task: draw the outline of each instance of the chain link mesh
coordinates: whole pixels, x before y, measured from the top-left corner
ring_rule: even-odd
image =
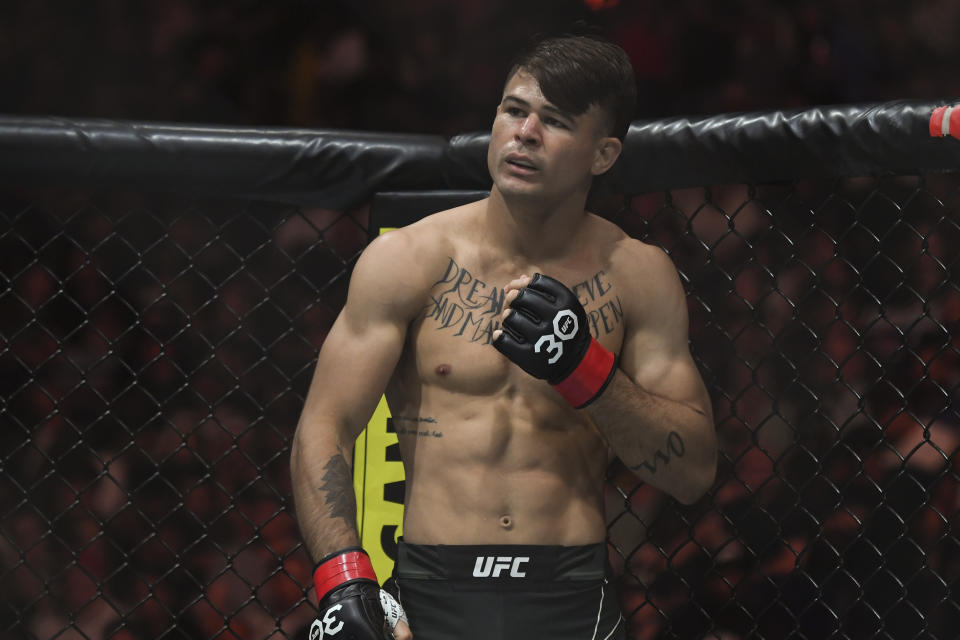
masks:
[[[287,453],[317,352],[345,297],[349,272],[367,237],[368,209],[341,212],[232,200],[129,192],[49,190],[0,192],[0,309],[0,418],[0,630],[24,638],[303,638],[312,615],[309,560],[301,547],[291,508]],[[951,594],[960,574],[957,395],[960,382],[960,292],[955,275],[960,233],[960,175],[940,174],[771,185],[733,185],[604,200],[597,208],[632,234],[669,251],[689,293],[692,350],[712,394],[721,449],[717,484],[702,501],[684,508],[618,467],[610,468],[608,497],[611,556],[632,638],[949,638],[960,624],[960,609]]]

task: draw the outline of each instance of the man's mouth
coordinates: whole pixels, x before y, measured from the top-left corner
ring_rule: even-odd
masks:
[[[530,170],[535,170],[537,167],[531,162],[527,159],[522,157],[513,156],[509,156],[506,161],[510,165]]]

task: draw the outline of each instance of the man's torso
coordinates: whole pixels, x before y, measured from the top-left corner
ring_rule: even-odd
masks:
[[[587,313],[591,333],[611,352],[620,352],[626,325],[622,289],[609,259],[623,234],[609,223],[590,216],[587,237],[575,244],[564,259],[541,264],[518,264],[483,244],[480,203],[427,218],[414,231],[431,240],[423,258],[434,279],[424,292],[422,310],[409,325],[405,346],[386,393],[407,474],[404,538],[420,544],[586,544],[601,541],[605,533],[602,494],[608,447],[584,413],[575,411],[545,382],[533,378],[503,358],[490,344],[503,312],[506,283],[520,275],[541,271],[565,283],[575,293]]]

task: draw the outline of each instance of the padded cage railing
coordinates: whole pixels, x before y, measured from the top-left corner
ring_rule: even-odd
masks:
[[[237,129],[40,118],[0,118],[0,385],[0,630],[8,638],[304,638],[311,616],[310,567],[291,514],[288,448],[319,346],[343,301],[351,266],[368,239],[370,204],[379,192],[488,189],[482,133],[454,138],[272,129]],[[692,350],[713,398],[721,449],[717,482],[701,502],[685,508],[614,465],[608,491],[610,556],[632,638],[953,638],[960,623],[960,609],[953,594],[960,572],[957,397],[960,380],[960,295],[956,275],[960,228],[960,142],[949,135],[953,119],[942,103],[898,103],[633,123],[619,166],[596,189],[592,205],[632,234],[669,251],[689,293]]]

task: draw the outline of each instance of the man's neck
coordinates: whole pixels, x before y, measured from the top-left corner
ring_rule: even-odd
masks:
[[[567,198],[557,204],[518,198],[507,198],[494,185],[487,203],[486,216],[487,236],[493,244],[507,255],[525,259],[533,264],[562,258],[579,244],[574,240],[586,219],[585,198]]]

